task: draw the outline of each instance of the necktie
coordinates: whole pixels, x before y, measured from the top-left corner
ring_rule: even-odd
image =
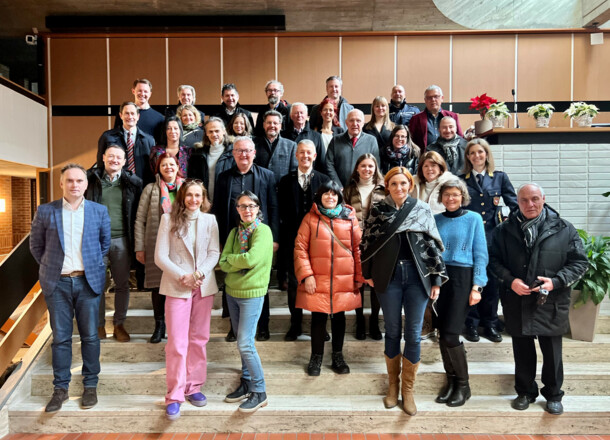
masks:
[[[356,144],[356,143],[358,139],[357,137],[353,137],[352,140],[352,147],[355,148]]]
[[[127,160],[128,170],[132,172],[134,174],[136,170],[135,166],[134,147],[134,143],[130,130],[127,134]]]
[[[301,177],[301,186],[304,191],[305,191],[308,189],[310,182],[310,178],[311,174],[308,175],[304,174]]]
[[[483,176],[482,174],[478,174],[477,176],[477,180],[480,187],[482,188]]]

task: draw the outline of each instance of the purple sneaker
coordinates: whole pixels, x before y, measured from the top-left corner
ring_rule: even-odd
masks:
[[[197,407],[202,407],[206,405],[207,401],[206,397],[203,393],[199,392],[193,394],[185,396],[187,401],[188,401],[193,405]]]
[[[180,416],[180,403],[176,402],[172,403],[171,403],[166,406],[166,416],[168,420],[172,421],[178,419]]]

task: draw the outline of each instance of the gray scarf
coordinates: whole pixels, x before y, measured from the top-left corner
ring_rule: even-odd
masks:
[[[460,139],[456,134],[453,139],[447,140],[441,137],[437,138],[437,143],[443,148],[444,156],[445,154],[446,161],[451,169],[453,165],[458,156],[457,146],[458,146]]]
[[[524,234],[525,243],[528,249],[531,249],[534,245],[537,239],[540,225],[542,225],[546,219],[547,215],[546,207],[544,207],[541,213],[536,217],[532,219],[526,219],[520,211],[517,216],[517,219]]]

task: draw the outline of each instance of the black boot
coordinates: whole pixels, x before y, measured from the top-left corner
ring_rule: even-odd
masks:
[[[380,340],[383,338],[382,334],[379,329],[378,315],[371,314],[369,320],[369,333],[370,337],[374,340]]]
[[[151,343],[157,343],[161,342],[162,338],[165,337],[166,328],[164,320],[156,320],[155,323],[155,328],[151,337],[150,340]]]
[[[447,402],[447,406],[453,407],[462,406],[471,396],[471,392],[469,384],[468,366],[465,349],[463,343],[459,345],[459,346],[447,349],[451,363],[455,371],[455,385],[452,393]]]
[[[321,367],[323,358],[323,354],[318,354],[312,353],[310,359],[307,369],[307,372],[309,376],[319,376],[321,371]]]
[[[332,352],[332,363],[331,367],[334,372],[338,374],[350,374],[350,369],[343,357],[342,352]]]
[[[447,403],[450,397],[453,392],[455,383],[455,372],[448,353],[448,348],[444,342],[441,339],[439,342],[441,354],[445,371],[446,371],[447,383],[441,390],[435,400],[435,402],[443,404]]]

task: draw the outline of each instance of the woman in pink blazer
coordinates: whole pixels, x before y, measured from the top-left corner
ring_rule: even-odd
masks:
[[[166,295],[165,310],[168,339],[165,350],[166,354],[166,371],[167,393],[165,397],[167,419],[174,420],[180,417],[180,405],[185,399],[195,406],[205,406],[207,399],[200,389],[205,382],[207,373],[206,348],[210,333],[210,324],[213,296],[218,290],[214,270],[220,255],[218,227],[215,217],[207,212],[211,206],[202,182],[190,180],[185,182],[180,188],[173,204],[171,213],[163,214],[160,223],[155,252],[155,263],[163,272],[160,285],[160,294]]]

